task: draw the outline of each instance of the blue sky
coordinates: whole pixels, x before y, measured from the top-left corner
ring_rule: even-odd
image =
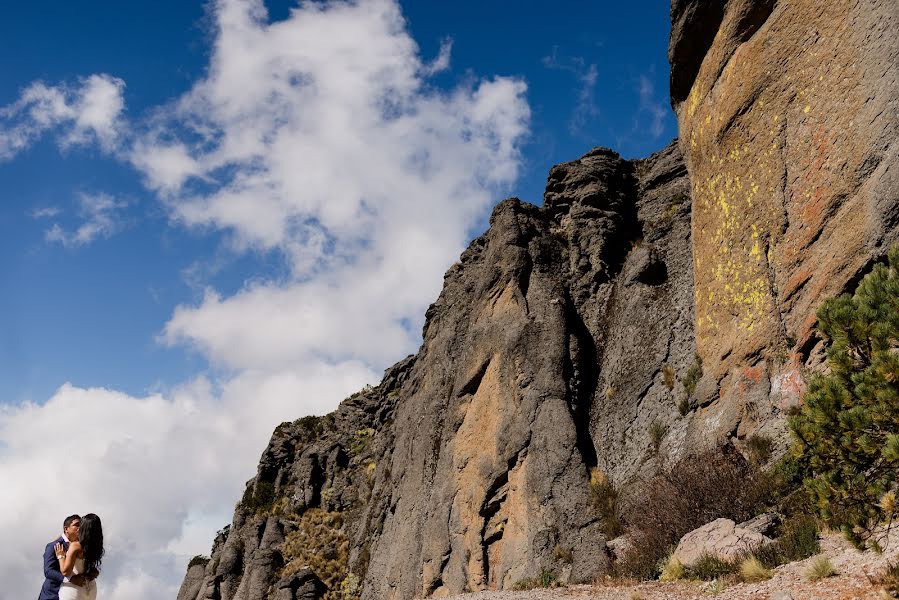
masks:
[[[202,551],[225,521],[273,426],[282,420],[331,410],[339,400],[418,347],[424,311],[439,292],[443,272],[486,226],[491,207],[508,195],[539,204],[548,169],[602,144],[628,157],[642,157],[666,145],[677,133],[667,99],[668,3],[656,0],[629,3],[443,2],[372,0],[355,4],[236,0],[157,2],[65,2],[19,3],[6,8],[0,31],[0,88],[0,275],[5,283],[0,299],[0,479],[20,481],[0,509],[25,524],[22,539],[42,540],[52,509],[30,514],[48,491],[30,477],[54,472],[54,457],[33,440],[55,435],[60,423],[74,422],[89,439],[90,485],[77,491],[76,500],[127,523],[121,504],[139,505],[161,488],[170,492],[147,508],[158,537],[140,560],[144,588],[120,576],[136,568],[123,558],[111,560],[107,585],[133,598],[163,597],[183,571],[182,558]],[[180,460],[188,479],[172,481],[165,466]],[[0,564],[26,569],[27,557],[0,555]],[[140,457],[140,467],[121,472],[121,455]],[[110,483],[126,491],[113,500],[97,492]]]
[[[133,169],[86,147],[62,151],[46,136],[20,155],[1,163],[3,276],[10,286],[0,301],[0,402],[46,399],[65,380],[82,385],[105,385],[135,393],[181,379],[204,367],[204,360],[179,348],[162,348],[154,339],[175,305],[195,298],[197,285],[212,284],[227,291],[239,288],[247,278],[278,269],[277,256],[227,257],[216,232],[192,232],[173,227]],[[405,2],[402,9],[424,57],[437,55],[442,40],[452,38],[452,68],[432,79],[433,85],[449,87],[466,78],[506,74],[524,78],[532,117],[528,139],[524,141],[521,176],[506,193],[539,203],[549,166],[575,158],[595,145],[610,146],[629,158],[654,152],[675,136],[675,122],[667,103],[667,2],[649,1],[612,5],[583,1],[546,11],[540,2],[483,2]],[[206,69],[209,52],[209,18],[200,2],[130,2],[128,12],[111,2],[16,3],[0,26],[0,39],[6,55],[17,57],[0,64],[0,106],[14,102],[22,88],[39,79],[49,84],[70,83],[90,73],[107,73],[126,81],[124,97],[127,114],[135,118],[185,92]],[[83,247],[65,248],[44,241],[48,220],[30,218],[31,211],[52,206],[64,211],[58,222],[77,222],[77,194],[101,190],[128,200],[127,221],[120,233]],[[274,19],[286,18],[291,2],[266,2]],[[203,269],[202,281],[185,281],[184,269]]]

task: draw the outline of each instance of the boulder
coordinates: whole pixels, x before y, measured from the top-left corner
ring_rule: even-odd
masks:
[[[672,557],[688,567],[692,565],[700,558],[705,555],[712,555],[724,560],[734,560],[744,553],[760,546],[770,543],[771,539],[753,530],[738,526],[733,520],[721,518],[711,522],[683,536],[678,545]]]

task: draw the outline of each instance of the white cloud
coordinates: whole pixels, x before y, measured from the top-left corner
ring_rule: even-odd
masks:
[[[219,33],[209,75],[154,122],[154,130],[136,145],[132,161],[166,198],[174,218],[187,226],[229,230],[234,249],[281,252],[292,268],[286,280],[257,283],[226,299],[209,291],[200,305],[179,307],[160,338],[167,343],[192,343],[212,359],[236,369],[304,362],[309,356],[352,357],[379,365],[414,348],[420,334],[401,325],[405,322],[420,323],[425,308],[438,294],[444,270],[461,251],[473,223],[518,175],[518,146],[527,130],[528,111],[522,81],[500,77],[442,93],[427,85],[426,76],[449,65],[450,42],[445,40],[438,58],[429,65],[421,61],[395,2],[374,0],[363,3],[304,4],[286,20],[268,25],[259,3],[227,1],[217,4]]]
[[[52,218],[58,216],[63,212],[60,208],[54,206],[49,206],[34,209],[28,213],[32,218],[37,219]]]
[[[638,117],[641,113],[648,116],[649,120],[648,130],[653,139],[658,139],[664,132],[665,121],[669,115],[670,111],[661,100],[656,97],[653,82],[645,75],[641,75],[639,78],[638,90],[640,102],[638,112]]]
[[[583,129],[592,120],[599,116],[600,110],[596,98],[596,88],[598,81],[598,70],[596,64],[586,62],[585,58],[578,56],[560,58],[558,54],[558,47],[554,47],[551,54],[543,57],[541,61],[544,67],[548,69],[565,71],[571,73],[578,82],[576,97],[577,101],[568,123],[569,130],[572,135],[583,135]]]
[[[40,82],[33,83],[23,90],[18,100],[12,104],[0,108],[0,160],[9,159],[26,149],[48,130],[55,130],[57,137],[57,142],[63,149],[70,146],[97,142],[105,151],[113,151],[120,137],[121,122],[120,118],[124,107],[123,92],[125,83],[121,80],[104,74],[95,74],[81,80],[78,87],[50,86]]]
[[[39,102],[30,100],[10,113],[39,130],[61,127],[60,144],[86,142],[80,131],[135,166],[178,224],[228,232],[231,252],[272,253],[283,258],[286,272],[269,278],[261,276],[230,297],[210,288],[198,304],[177,307],[159,335],[164,344],[188,344],[231,375],[212,382],[201,379],[170,392],[137,399],[111,390],[64,387],[43,406],[29,404],[0,411],[0,480],[16,482],[0,498],[0,524],[17,543],[0,550],[0,579],[13,582],[12,597],[25,597],[40,584],[38,555],[67,512],[92,510],[104,517],[110,551],[100,594],[144,600],[173,597],[190,554],[207,552],[215,529],[224,525],[272,430],[279,421],[330,410],[350,392],[377,380],[381,369],[417,347],[425,308],[437,297],[445,269],[458,257],[471,231],[519,174],[519,146],[529,128],[524,82],[504,77],[476,81],[449,91],[435,90],[426,77],[450,66],[449,42],[432,63],[421,60],[396,1],[301,3],[287,19],[269,25],[260,0],[220,0],[212,6],[217,28],[208,74],[185,95],[160,108],[140,127],[122,125],[109,87],[76,94],[43,86]],[[111,230],[101,227],[52,234],[71,244]],[[47,121],[21,115],[33,106]],[[103,208],[99,215],[116,215],[114,200]]]
[[[105,193],[92,194],[80,193],[79,198],[80,209],[79,214],[84,220],[75,230],[69,231],[64,230],[58,223],[54,223],[45,233],[45,239],[50,242],[57,242],[67,247],[74,247],[86,245],[99,238],[109,238],[124,227],[121,213],[127,206],[126,202],[117,200]],[[51,216],[49,213],[41,216]]]
[[[4,483],[4,493],[0,497],[0,521],[13,543],[0,552],[0,575],[5,583],[3,598],[25,598],[36,595],[43,578],[40,557],[45,544],[59,534],[63,517],[74,512],[96,512],[103,521],[107,554],[99,583],[101,598],[173,599],[190,555],[208,552],[216,530],[227,524],[245,481],[254,474],[257,460],[275,424],[305,414],[321,414],[331,408],[334,398],[344,397],[376,376],[360,363],[317,364],[305,369],[279,373],[242,373],[217,392],[204,378],[168,393],[137,398],[106,389],[83,389],[66,384],[45,404],[0,408],[0,478]]]

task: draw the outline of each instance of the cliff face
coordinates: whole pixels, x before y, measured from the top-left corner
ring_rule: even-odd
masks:
[[[607,569],[606,532],[591,503],[590,472],[604,472],[623,493],[668,461],[726,441],[738,448],[749,435],[765,433],[783,450],[787,442],[783,414],[800,400],[807,372],[819,364],[822,350],[813,330],[815,309],[823,299],[849,288],[899,237],[897,178],[899,147],[899,6],[892,0],[673,0],[670,53],[672,102],[679,118],[681,140],[644,161],[625,161],[604,148],[551,170],[542,208],[509,199],[495,207],[489,231],[472,243],[446,275],[444,289],[427,314],[420,351],[389,369],[380,385],[349,398],[332,414],[283,424],[276,430],[230,526],[217,536],[210,559],[191,564],[178,600],[290,600],[321,597],[323,579],[331,597],[412,598],[510,586],[547,570],[567,581],[589,581]]]
[[[571,581],[590,580],[607,569],[606,539],[589,497],[590,468],[598,467],[622,482],[654,464],[650,424],[670,424],[669,440],[682,440],[688,429],[676,406],[680,387],[670,390],[662,372],[664,364],[681,374],[691,365],[693,353],[688,181],[678,148],[674,145],[645,161],[627,162],[604,148],[551,170],[543,208],[508,199],[495,208],[488,233],[476,239],[446,275],[443,293],[428,311],[421,350],[388,371],[382,384],[345,401],[333,415],[282,425],[275,433],[229,529],[219,536],[209,562],[192,565],[178,599],[222,599],[302,598],[304,565],[323,560],[310,555],[336,550],[318,570],[330,573],[331,588],[360,581],[363,598],[403,598],[507,587],[546,568]]]
[[[803,369],[820,363],[820,348],[814,330],[816,307],[826,298],[848,290],[896,240],[899,221],[899,32],[899,4],[891,0],[714,0],[674,0],[671,11],[673,28],[670,45],[672,103],[678,115],[681,144],[692,180],[697,349],[705,362],[700,394],[704,402],[731,406],[749,395],[786,405],[796,402],[803,385]],[[732,428],[733,422],[724,418],[718,432]]]

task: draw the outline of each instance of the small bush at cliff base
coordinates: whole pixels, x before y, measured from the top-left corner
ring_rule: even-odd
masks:
[[[617,514],[617,506],[618,494],[608,476],[599,469],[594,467],[590,472],[589,493],[590,505],[600,519],[601,528],[604,534],[610,539],[621,535],[624,531]]]
[[[561,587],[562,585],[551,571],[543,569],[538,577],[525,579],[520,580],[513,585],[513,589],[518,591],[540,588],[550,588]]]
[[[677,544],[683,535],[717,518],[728,518],[741,522],[751,517],[770,500],[771,487],[767,479],[734,449],[729,447],[724,450],[714,450],[681,459],[670,468],[640,485],[637,493],[628,496],[621,509],[622,518],[632,537],[632,547],[622,558],[616,568],[621,574],[643,579],[653,579],[658,576],[661,562]]]
[[[752,555],[760,561],[766,568],[772,568],[788,563],[805,559],[816,554],[820,551],[818,522],[812,517],[800,514],[786,520],[780,528],[780,535],[771,543],[763,545],[753,550]]]
[[[736,563],[722,559],[717,556],[709,554],[704,554],[697,559],[691,566],[686,569],[686,574],[688,578],[709,581],[721,578],[726,575],[730,575],[736,573],[739,567]]]
[[[812,378],[801,412],[790,420],[791,426],[809,470],[805,483],[826,523],[843,531],[849,540],[861,548],[869,541],[880,523],[891,522],[899,517],[895,502],[889,502],[888,494],[896,489],[899,476],[899,272],[899,246],[889,251],[889,265],[878,264],[861,282],[852,296],[847,294],[825,301],[817,312],[819,332],[831,343],[826,353],[829,373]]]

